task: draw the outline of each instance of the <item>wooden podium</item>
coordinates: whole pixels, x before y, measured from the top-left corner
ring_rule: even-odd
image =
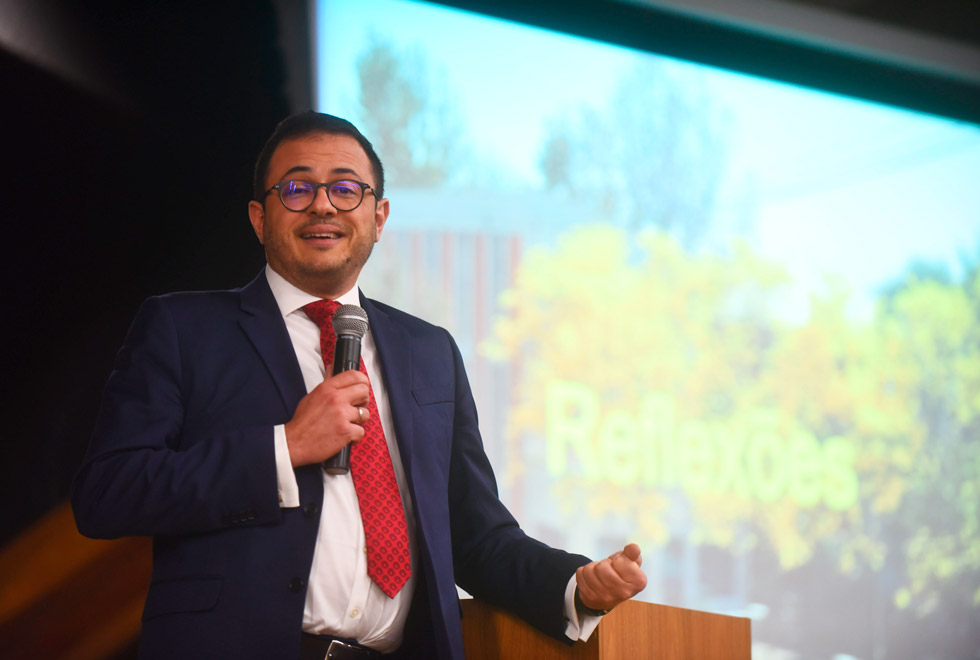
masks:
[[[473,599],[462,600],[463,617],[462,623],[466,660],[751,660],[750,619],[728,616],[635,601],[625,601],[605,616],[588,642],[568,646],[534,629],[510,613]]]

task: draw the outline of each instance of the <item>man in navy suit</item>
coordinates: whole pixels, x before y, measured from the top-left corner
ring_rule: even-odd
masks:
[[[357,277],[382,233],[389,212],[381,163],[369,142],[346,120],[311,112],[288,118],[279,125],[258,158],[250,218],[269,264],[248,286],[229,291],[173,294],[151,298],[140,309],[110,376],[92,443],[74,483],[72,500],[79,531],[96,539],[148,534],[154,537],[153,575],[144,609],[139,655],[144,658],[429,658],[463,659],[456,584],[483,600],[507,607],[544,632],[570,643],[590,635],[602,613],[645,587],[638,546],[631,545],[599,562],[548,547],[526,536],[498,499],[495,481],[478,432],[476,411],[458,349],[447,331],[365,297],[357,290]],[[372,414],[379,418],[403,510],[411,575],[389,594],[368,575],[365,532],[351,475],[328,475],[320,465],[349,443],[357,453]],[[370,320],[361,355],[366,370],[331,375],[321,359],[319,329],[303,307],[320,299],[361,306]]]

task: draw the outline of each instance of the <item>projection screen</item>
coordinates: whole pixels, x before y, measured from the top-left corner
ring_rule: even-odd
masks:
[[[316,6],[317,109],[349,118],[373,141],[386,165],[392,215],[359,284],[364,292],[448,328],[459,342],[478,403],[484,442],[497,474],[501,497],[530,534],[550,544],[601,558],[630,541],[641,543],[649,584],[639,599],[753,618],[753,658],[980,658],[980,141],[980,127],[426,4],[394,0],[320,1]]]

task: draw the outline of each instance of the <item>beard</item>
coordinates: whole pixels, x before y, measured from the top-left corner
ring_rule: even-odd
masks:
[[[349,243],[329,249],[303,249],[302,240],[293,235],[284,236],[279,234],[266,236],[264,242],[267,261],[271,267],[288,281],[307,293],[325,298],[333,299],[343,294],[355,285],[360,272],[372,253],[375,242],[372,235],[347,233]]]

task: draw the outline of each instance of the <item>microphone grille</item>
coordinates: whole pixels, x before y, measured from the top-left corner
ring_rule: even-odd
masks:
[[[356,305],[341,305],[335,312],[332,318],[332,324],[336,335],[351,335],[356,336],[359,340],[365,334],[368,328],[368,318],[366,312],[360,307]]]

